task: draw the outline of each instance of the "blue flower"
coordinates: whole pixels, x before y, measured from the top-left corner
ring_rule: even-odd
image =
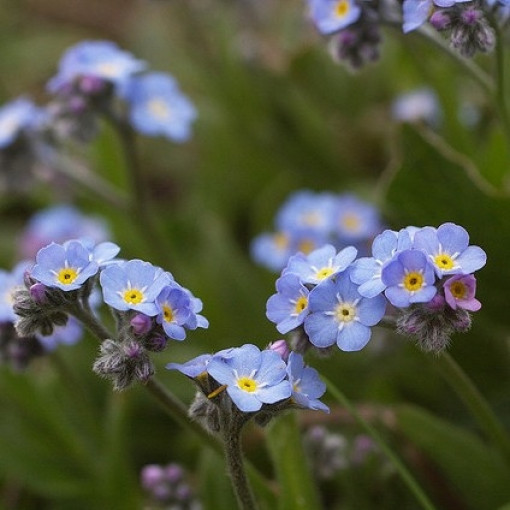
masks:
[[[4,105],[0,110],[0,150],[12,144],[23,130],[28,129],[33,126],[35,121],[38,119],[40,114],[38,109],[30,100],[23,98],[19,98]]]
[[[70,239],[77,238],[84,238],[91,239],[98,243],[109,238],[109,232],[104,221],[98,218],[85,215],[72,206],[61,204],[40,211],[31,218],[21,238],[21,251],[24,257],[29,258],[34,258],[38,250],[52,242],[61,243]]]
[[[420,88],[400,95],[393,101],[391,109],[393,118],[401,122],[415,122],[424,121],[430,124],[436,124],[440,116],[440,110],[437,96],[434,91],[428,88]]]
[[[358,20],[361,14],[361,9],[353,0],[309,0],[310,14],[319,31],[324,34],[330,34],[345,28]]]
[[[68,49],[64,54],[59,64],[58,74],[49,81],[47,89],[51,92],[57,92],[73,83],[77,78],[86,76],[99,78],[122,87],[132,75],[145,69],[146,65],[143,61],[137,60],[129,53],[118,48],[115,43],[108,41],[83,41]]]
[[[250,246],[251,255],[255,262],[264,266],[273,271],[280,271],[285,267],[291,254],[291,238],[289,234],[282,231],[273,233],[264,233],[254,238]]]
[[[78,342],[82,338],[83,332],[83,327],[80,322],[71,316],[69,317],[66,325],[62,326],[54,326],[52,335],[46,335],[37,334],[36,337],[44,347],[46,351],[53,351],[59,344],[72,345]]]
[[[130,105],[130,120],[133,127],[144,135],[153,136],[161,135],[177,142],[183,142],[189,139],[191,135],[191,125],[197,116],[196,109],[188,98],[181,92],[175,79],[168,74],[155,72],[133,78],[129,83],[123,95]]]
[[[391,230],[386,230],[374,238],[372,246],[372,257],[363,257],[355,261],[352,267],[350,274],[351,280],[355,283],[359,285],[358,292],[365,297],[373,297],[379,294],[385,290],[386,286],[382,281],[381,276],[383,266],[393,259],[396,254],[405,249],[410,249],[412,244],[410,234],[406,229],[398,233]]]
[[[158,314],[156,319],[158,323],[162,325],[163,329],[168,337],[177,340],[184,340],[186,336],[184,325],[186,325],[191,313],[191,303],[189,295],[182,289],[171,285],[164,287],[156,299],[155,303],[158,310]]]
[[[397,307],[406,307],[414,303],[420,303],[429,302],[435,295],[437,290],[434,284],[435,280],[434,269],[424,253],[419,250],[405,250],[398,254],[396,258],[384,267],[382,271],[382,281],[387,287],[385,291],[385,295],[392,304]]]
[[[141,260],[135,259],[129,261],[112,264],[105,267],[100,276],[100,281],[103,292],[104,301],[113,308],[120,311],[135,310],[149,316],[156,316],[159,312],[155,301],[161,291],[169,282],[169,276],[161,269]]]
[[[90,252],[78,241],[71,241],[63,245],[52,243],[38,252],[36,258],[36,263],[30,273],[33,278],[47,286],[60,288],[61,290],[68,291],[79,289],[83,283],[98,272],[99,268],[98,264],[94,261],[90,261]]]
[[[302,355],[295,352],[291,352],[287,364],[287,371],[288,379],[292,387],[292,401],[301,407],[316,410],[321,410],[329,413],[329,408],[318,399],[326,392],[326,385],[320,380],[318,372],[313,368],[305,366]]]
[[[304,328],[312,344],[320,348],[328,347],[336,343],[342,351],[356,351],[362,349],[368,342],[371,336],[371,327],[378,323],[385,314],[386,301],[382,295],[371,298],[365,298],[358,293],[358,286],[351,281],[348,270],[317,285],[309,294],[309,307],[310,313],[304,322]]]
[[[354,260],[357,254],[357,250],[353,246],[349,246],[337,253],[335,247],[331,245],[326,245],[305,256],[301,252],[290,258],[284,273],[296,273],[301,279],[302,283],[317,284],[329,277],[345,270]]]
[[[206,354],[200,355],[184,363],[167,363],[166,368],[170,370],[177,370],[183,374],[193,379],[197,378],[202,374],[206,372],[208,365],[213,358],[217,358],[221,360],[228,359],[236,349],[228,348],[213,354]]]
[[[334,228],[340,241],[344,243],[354,243],[372,238],[381,231],[380,217],[378,209],[366,202],[360,200],[353,195],[346,194],[338,197],[334,213]]]
[[[453,223],[444,223],[437,230],[432,227],[425,227],[416,233],[414,239],[414,247],[423,251],[427,254],[434,267],[438,277],[459,273],[464,274],[472,273],[485,265],[486,261],[486,254],[479,246],[469,246],[469,235],[464,228]]]
[[[293,273],[288,273],[279,278],[276,282],[277,293],[270,297],[267,303],[266,310],[266,315],[270,321],[276,323],[276,328],[280,333],[284,334],[294,329],[302,324],[308,312],[308,299],[309,291],[307,287],[303,285],[299,276]]]
[[[276,352],[269,350],[260,351],[255,345],[247,344],[232,351],[229,358],[225,359],[214,357],[207,366],[207,372],[220,384],[226,386],[226,390],[235,405],[243,412],[254,412],[260,410],[263,404],[272,404],[286,399],[291,396],[292,390],[290,382],[286,378],[286,364]]]
[[[15,322],[19,317],[14,313],[12,292],[18,287],[23,285],[24,275],[25,271],[29,269],[32,265],[32,263],[28,261],[22,261],[16,265],[12,271],[0,270],[0,323],[7,322]]]

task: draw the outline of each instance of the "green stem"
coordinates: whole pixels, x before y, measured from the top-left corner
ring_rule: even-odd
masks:
[[[237,414],[237,409],[233,408],[229,410],[220,409],[220,425],[225,454],[225,458],[227,469],[237,500],[240,510],[257,510],[257,505],[251,487],[248,480],[244,466],[244,457],[241,444],[241,434],[243,422],[242,415]]]
[[[404,482],[420,504],[424,510],[435,510],[435,508],[422,489],[407,468],[394,452],[390,449],[377,431],[362,417],[344,394],[332,383],[322,376],[327,385],[328,390],[339,403],[346,408],[359,424],[374,440],[378,445],[382,451],[392,463]]]
[[[442,353],[438,358],[434,360],[441,374],[452,387],[468,408],[477,421],[479,426],[492,441],[505,458],[510,466],[510,439],[507,432],[494,413],[487,401],[480,392],[473,382],[453,358],[447,353]]]

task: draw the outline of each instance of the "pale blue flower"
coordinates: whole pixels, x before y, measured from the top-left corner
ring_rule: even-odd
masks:
[[[333,215],[333,219],[334,229],[340,241],[345,244],[354,243],[372,238],[381,231],[380,215],[378,209],[371,204],[359,199],[355,195],[345,194],[338,197]]]
[[[288,399],[292,393],[291,383],[286,378],[286,364],[278,354],[271,350],[260,351],[255,345],[247,344],[231,351],[229,359],[221,359],[214,357],[207,366],[207,373],[221,385],[225,385],[228,394],[236,406],[243,412],[255,412],[261,409],[263,404],[273,404]]]
[[[386,301],[381,294],[372,298],[364,298],[358,291],[358,286],[351,281],[348,270],[332,278],[326,280],[312,290],[309,296],[309,307],[310,313],[304,321],[304,328],[312,344],[319,348],[325,348],[336,344],[342,351],[356,351],[362,349],[368,342],[371,336],[371,327],[377,324],[385,314]]]
[[[399,95],[393,102],[391,108],[392,117],[396,120],[402,122],[407,122],[411,123],[423,121],[433,125],[437,123],[440,117],[440,108],[438,99],[436,93],[430,88],[423,87]]]
[[[162,269],[140,260],[136,259],[117,263],[106,266],[100,274],[100,281],[105,303],[119,311],[135,310],[149,316],[156,316],[159,312],[155,301],[161,291],[169,282],[169,277]]]
[[[6,104],[0,108],[0,150],[12,144],[23,130],[29,129],[33,126],[35,121],[39,118],[40,114],[38,108],[29,100],[25,98],[19,98]]]
[[[356,22],[359,18],[362,11],[360,6],[352,0],[309,0],[310,14],[319,31],[324,34],[330,34],[340,30]]]
[[[184,290],[176,286],[172,286],[168,285],[162,289],[155,302],[158,310],[158,314],[156,318],[157,322],[162,325],[164,331],[167,336],[175,340],[184,340],[186,336],[185,326],[192,312],[190,296]]]
[[[28,261],[22,261],[15,266],[12,271],[0,270],[0,323],[5,322],[15,322],[19,317],[14,313],[13,306],[13,291],[24,284],[24,274],[33,264]]]
[[[288,379],[292,387],[292,401],[302,408],[317,410],[321,410],[325,412],[329,413],[329,407],[322,403],[319,399],[326,391],[326,386],[324,382],[320,380],[317,370],[310,367],[305,366],[302,355],[295,352],[291,352],[287,364],[287,371]]]
[[[149,136],[164,136],[176,142],[184,142],[191,137],[191,125],[198,115],[192,103],[180,90],[176,80],[168,74],[154,72],[135,77],[131,80],[123,93],[124,97],[130,106],[130,121],[133,127],[142,134]]]
[[[90,260],[90,252],[78,241],[71,241],[63,245],[52,243],[38,252],[36,256],[36,263],[31,271],[31,276],[38,281],[49,287],[56,287],[66,291],[78,290],[83,284],[86,281],[97,273],[99,269],[98,264],[94,261]]]
[[[254,261],[273,271],[279,271],[283,269],[287,263],[289,258],[292,254],[291,235],[282,231],[271,233],[263,233],[253,239],[250,246],[250,252]]]

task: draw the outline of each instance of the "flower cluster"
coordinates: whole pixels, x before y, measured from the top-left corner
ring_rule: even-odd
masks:
[[[177,370],[195,381],[201,391],[198,395],[196,403],[192,408],[191,413],[194,418],[203,420],[209,429],[218,430],[218,409],[233,408],[256,417],[258,423],[265,424],[276,412],[293,407],[330,411],[319,399],[325,393],[325,384],[320,380],[316,370],[304,365],[303,357],[295,352],[289,352],[278,342],[275,347],[271,346],[263,350],[252,344],[246,344],[240,347],[223,350],[213,354],[201,355],[184,364],[170,363],[166,368]]]
[[[508,0],[485,2],[474,0],[404,0],[402,4],[395,2],[394,5],[364,0],[308,0],[309,16],[320,33],[332,37],[331,44],[333,56],[341,62],[345,62],[356,69],[368,62],[378,59],[381,40],[380,25],[386,22],[395,23],[395,9],[401,10],[403,32],[408,33],[418,28],[428,21],[433,28],[449,35],[451,45],[464,56],[471,57],[478,51],[485,52],[492,50],[495,40],[494,29],[489,22],[489,14],[499,23],[503,24],[508,8]]]
[[[151,509],[159,508],[164,509],[185,510],[200,510],[202,507],[195,495],[192,487],[186,480],[186,474],[183,468],[175,462],[167,465],[150,464],[143,467],[140,474],[141,485],[146,492],[148,497]]]
[[[252,257],[258,263],[278,272],[287,264],[289,257],[298,252],[308,253],[328,242],[340,248],[352,243],[362,251],[381,229],[381,221],[376,208],[352,195],[346,194],[316,193],[305,189],[291,195],[285,202],[277,213],[275,221],[276,232],[264,233],[254,239],[251,246]]]
[[[68,49],[60,61],[58,73],[48,82],[48,91],[56,96],[56,101],[51,105],[50,112],[64,133],[76,135],[86,139],[94,132],[94,121],[97,114],[109,116],[114,114],[122,116],[122,111],[114,111],[116,104],[113,99],[120,99],[125,102],[128,110],[128,121],[135,130],[147,136],[163,136],[176,142],[184,142],[191,137],[191,124],[196,117],[196,110],[188,98],[181,92],[175,79],[167,73],[147,71],[147,64],[139,60],[110,41],[83,41]]]
[[[305,338],[305,343],[297,349],[305,349],[309,342],[320,350],[336,344],[343,351],[361,350],[371,338],[371,327],[379,323],[384,316],[388,301],[398,313],[398,331],[416,337],[425,350],[439,351],[445,347],[454,332],[468,330],[470,323],[469,312],[477,311],[481,305],[475,297],[476,281],[473,273],[485,265],[487,255],[479,246],[469,246],[469,235],[463,227],[446,222],[438,228],[428,227],[409,227],[397,232],[387,229],[374,239],[371,257],[362,257],[356,260],[356,250],[352,247],[345,248],[337,254],[333,246],[327,245],[307,255],[299,253],[291,258],[276,283],[277,293],[270,297],[267,303],[267,316],[282,334],[296,329],[299,339]]]
[[[94,369],[99,375],[112,379],[116,389],[124,389],[136,379],[146,381],[152,374],[154,369],[147,352],[160,352],[166,347],[168,339],[185,340],[187,330],[209,327],[207,319],[201,315],[202,302],[188,290],[176,282],[171,274],[147,262],[139,260],[120,260],[116,258],[120,248],[112,242],[94,243],[88,239],[67,240],[63,244],[52,243],[37,252],[35,264],[27,266],[24,277],[24,287],[18,289],[14,296],[13,312],[17,315],[16,328],[20,337],[38,335],[53,336],[61,334],[58,328],[66,325],[66,333],[70,334],[70,328],[77,326],[73,316],[95,320],[90,313],[96,283],[99,282],[104,303],[110,307],[116,319],[117,331],[114,338],[107,338],[100,331],[103,341],[99,356],[94,365]]]

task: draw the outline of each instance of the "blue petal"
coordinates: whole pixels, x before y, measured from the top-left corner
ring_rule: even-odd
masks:
[[[361,350],[368,342],[371,336],[371,329],[357,322],[353,322],[342,329],[339,333],[337,341],[337,344],[340,349],[348,352]]]

